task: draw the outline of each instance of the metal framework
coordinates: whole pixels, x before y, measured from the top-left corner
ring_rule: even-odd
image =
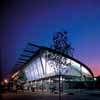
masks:
[[[42,69],[44,75],[46,72],[47,67],[46,62],[47,62],[49,57],[50,60],[50,55],[48,56],[48,52],[51,52],[52,54],[52,56],[59,55],[60,55],[61,58],[61,56],[72,60],[73,61],[74,61],[82,66],[84,66],[85,69],[89,71],[92,76],[93,77],[94,77],[92,72],[86,65],[72,57],[71,57],[60,52],[46,47],[38,46],[31,43],[28,43],[28,46],[30,46],[34,49],[34,53],[32,50],[28,50],[26,48],[20,58],[19,60],[18,58],[18,62],[13,66],[16,67],[14,66],[19,66],[19,68],[14,71],[13,70],[14,74],[17,70],[22,70],[25,66],[29,64],[32,60],[33,59],[38,56],[39,58],[39,59]],[[44,66],[43,62],[41,56],[40,56],[43,52],[46,56],[46,60],[45,58],[46,61]],[[25,52],[30,52],[31,53],[31,57],[30,55],[25,55]],[[56,72],[57,65],[56,67],[55,65],[54,70]],[[58,58],[55,60],[60,60],[62,58],[58,59]],[[78,70],[74,68],[76,71]],[[55,59],[55,57],[53,58]],[[37,70],[38,72],[38,69]],[[81,74],[81,71],[80,72]]]
[[[15,69],[12,74],[13,75],[17,72],[19,71],[19,73],[14,77],[19,76],[20,76],[20,73],[24,72],[27,78],[27,79],[29,86],[31,86],[31,82],[36,85],[41,83],[42,85],[42,89],[41,89],[43,92],[43,87],[47,82],[47,85],[49,80],[50,82],[50,86],[51,86],[53,79],[59,78],[58,79],[60,80],[56,80],[59,84],[59,99],[61,99],[61,94],[63,86],[61,79],[62,77],[62,81],[64,79],[68,80],[72,79],[77,80],[75,79],[80,79],[81,82],[84,77],[84,80],[87,76],[85,78],[85,72],[89,74],[91,78],[94,78],[94,76],[91,70],[86,65],[74,58],[69,56],[69,55],[63,53],[46,47],[40,46],[35,45],[31,43],[28,43],[28,47],[24,50],[23,49],[23,53],[18,60],[18,61],[15,66],[19,66],[18,69]],[[29,49],[30,47],[32,48],[31,50]],[[78,75],[75,74],[79,73],[78,74]],[[28,52],[27,54],[25,53]],[[68,68],[70,69],[67,69]],[[37,87],[36,88],[37,90]]]

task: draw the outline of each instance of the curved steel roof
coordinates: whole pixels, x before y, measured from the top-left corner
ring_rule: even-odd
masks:
[[[84,64],[78,60],[74,58],[69,56],[57,51],[50,48],[44,47],[42,47],[42,48],[55,53],[59,54],[72,60],[78,63],[84,67],[89,71],[92,76],[93,78],[94,76],[94,75],[91,69]]]
[[[25,55],[22,57],[29,57],[28,60],[24,61],[26,62],[21,63],[21,65],[19,65],[20,67],[14,71],[12,72],[14,73],[19,70],[23,69],[25,66],[27,64],[36,56],[41,52],[39,51],[48,50],[50,52],[52,52],[58,54],[59,54],[74,61],[78,63],[84,67],[89,71],[93,78],[94,76],[94,75],[90,68],[88,67],[84,64],[78,60],[74,58],[69,56],[57,51],[47,47],[35,45],[31,43],[29,43],[29,45],[36,49],[35,52],[31,50],[32,51],[28,50],[24,50],[24,51],[32,53],[31,54],[31,56],[23,54]]]

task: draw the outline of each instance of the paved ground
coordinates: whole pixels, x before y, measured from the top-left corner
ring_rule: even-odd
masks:
[[[19,92],[17,93],[4,93],[1,95],[3,100],[59,100],[59,96],[56,94],[47,94],[40,93],[36,94],[38,93],[26,92],[22,93],[24,92]],[[61,100],[100,100],[100,92],[96,91],[90,91],[92,92],[87,91],[86,93],[79,93],[81,94],[77,93],[71,94],[72,93],[64,94],[62,97],[61,95]]]

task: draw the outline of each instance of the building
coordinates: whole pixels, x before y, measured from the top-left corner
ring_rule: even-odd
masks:
[[[95,89],[100,89],[100,75],[98,76],[97,76],[94,78],[95,82],[94,81],[95,85]]]
[[[46,47],[43,47],[32,44],[30,44],[33,49],[29,50],[24,50],[24,52],[25,52],[31,55],[31,56],[24,54],[21,56],[25,58],[23,59],[21,58],[20,60],[25,62],[20,64],[19,63],[20,67],[19,68],[15,70],[11,76],[12,80],[15,80],[17,85],[21,85],[25,88],[24,89],[36,91],[49,92],[58,92],[59,90],[62,92],[66,92],[67,89],[74,89],[85,88],[89,88],[93,82],[94,75],[93,74],[91,70],[84,64],[78,60],[74,58],[57,51],[54,50]],[[27,58],[28,58],[28,60],[24,60]]]

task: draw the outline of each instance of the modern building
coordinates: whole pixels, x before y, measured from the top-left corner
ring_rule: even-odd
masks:
[[[94,76],[90,68],[88,67],[84,64],[78,60],[74,58],[57,51],[46,47],[39,46],[32,44],[29,45],[34,49],[28,50],[24,50],[24,54],[20,56],[24,57],[20,59],[20,63],[21,61],[24,63],[18,64],[21,66],[16,70],[14,71],[11,77],[14,81],[15,80],[17,85],[19,84],[23,84],[24,89],[36,91],[49,92],[59,92],[57,91],[66,92],[68,88],[69,89],[74,89],[85,88],[89,88],[91,83],[93,80]],[[26,53],[28,54],[25,54]],[[26,59],[27,58],[29,59]]]

